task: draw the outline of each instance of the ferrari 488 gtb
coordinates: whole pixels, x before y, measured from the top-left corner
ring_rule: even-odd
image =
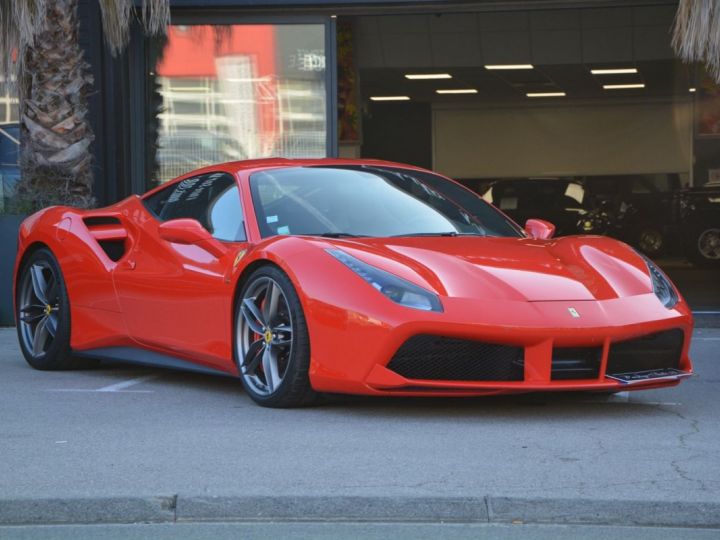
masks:
[[[688,353],[692,327],[692,313],[667,276],[650,261],[622,242],[599,236],[552,237],[553,225],[529,219],[524,230],[472,192],[449,179],[415,167],[379,161],[273,159],[230,163],[197,170],[146,193],[94,211],[55,206],[32,215],[21,225],[15,284],[17,327],[21,349],[32,367],[49,370],[79,367],[102,358],[228,374],[239,377],[248,394],[260,405],[281,407],[307,404],[320,392],[386,395],[451,396],[558,390],[614,391],[675,385],[692,371]]]

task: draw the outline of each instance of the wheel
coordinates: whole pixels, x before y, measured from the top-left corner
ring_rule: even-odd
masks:
[[[659,229],[651,227],[642,227],[635,233],[635,243],[640,250],[645,254],[651,257],[654,257],[662,254],[665,248],[665,243],[663,234]]]
[[[261,267],[252,273],[240,292],[236,304],[234,346],[235,356],[243,386],[252,399],[259,405],[278,408],[308,405],[314,401],[316,394],[312,389],[309,380],[310,346],[306,322],[298,296],[289,278],[278,268],[269,265]]]
[[[34,252],[24,263],[19,272],[16,287],[16,313],[17,329],[20,346],[25,359],[33,368],[41,370],[59,370],[85,368],[94,365],[96,361],[73,358],[70,346],[70,306],[64,280],[58,262],[48,249],[43,248]]]
[[[693,232],[688,239],[688,257],[695,266],[715,268],[720,267],[720,224],[713,226],[703,226],[695,228]]]

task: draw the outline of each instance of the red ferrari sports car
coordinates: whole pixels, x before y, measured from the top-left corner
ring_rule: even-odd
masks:
[[[380,161],[271,159],[230,163],[204,168],[108,207],[90,211],[54,206],[32,215],[21,225],[15,283],[17,327],[22,352],[32,367],[49,370],[77,368],[104,358],[239,376],[248,394],[260,405],[282,407],[308,404],[320,392],[385,395],[452,396],[559,390],[617,391],[675,385],[693,371],[688,353],[692,327],[692,313],[668,278],[649,260],[621,242],[599,236],[552,237],[553,225],[529,219],[524,230],[480,197],[450,179],[416,167]]]

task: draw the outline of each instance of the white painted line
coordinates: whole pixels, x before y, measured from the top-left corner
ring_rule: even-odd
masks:
[[[683,403],[675,402],[662,402],[640,401],[626,401],[610,399],[606,401],[602,400],[572,401],[571,403],[578,404],[603,404],[607,405],[618,404],[643,405],[654,406],[681,406]]]
[[[108,393],[108,392],[100,390],[92,389],[47,389],[43,391],[50,392],[78,393]],[[154,393],[154,391],[144,390],[118,390],[110,392],[111,393]]]
[[[116,392],[141,383],[154,379],[158,378],[158,375],[149,375],[141,377],[106,386],[96,390],[98,392]]]
[[[720,341],[720,337],[695,337],[694,339],[696,340],[711,341]]]
[[[720,314],[720,311],[714,310],[704,310],[702,311],[692,311],[693,315],[697,315]]]
[[[149,375],[128,380],[102,387],[98,389],[48,389],[47,392],[73,392],[106,393],[154,393],[150,390],[125,390],[132,386],[158,378],[160,376],[156,374],[154,375]]]
[[[611,400],[616,401],[624,402],[628,402],[630,398],[630,394],[629,390],[624,392],[619,392],[611,396],[610,397]]]

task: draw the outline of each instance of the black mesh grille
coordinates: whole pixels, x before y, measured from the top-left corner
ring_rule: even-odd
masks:
[[[589,348],[585,347],[583,348],[554,348],[553,353],[551,375],[551,380],[597,379],[599,375],[602,353],[602,347],[595,347]]]
[[[679,328],[667,331],[661,332],[626,341],[615,343],[611,345],[608,358],[607,373],[612,374],[625,373],[668,368],[679,368],[680,357],[684,341],[684,333]]]
[[[519,347],[484,343],[476,341],[429,335],[417,335],[407,340],[398,350],[391,360],[387,367],[402,376],[411,379],[463,381],[523,381],[523,349]]]

